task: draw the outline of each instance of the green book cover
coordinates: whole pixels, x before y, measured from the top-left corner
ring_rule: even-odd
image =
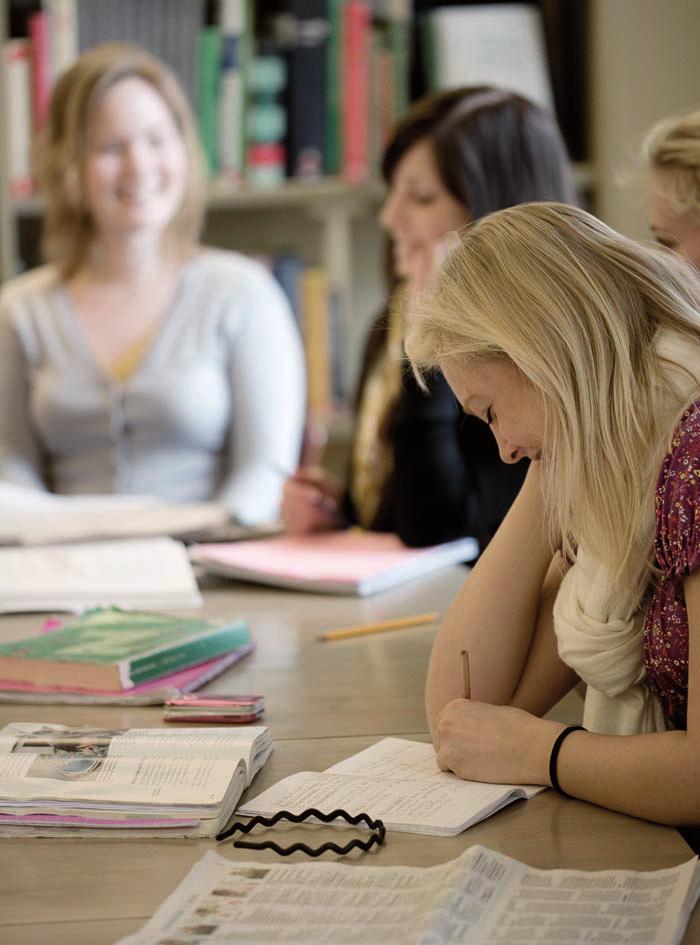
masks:
[[[241,620],[222,625],[200,618],[183,618],[162,614],[121,611],[115,608],[93,609],[55,631],[0,645],[0,678],[29,682],[39,685],[74,685],[78,687],[117,689],[130,687],[214,658],[250,642],[248,627]]]
[[[206,26],[200,32],[198,46],[198,119],[201,142],[206,157],[209,173],[213,176],[219,169],[218,141],[219,131],[219,87],[221,56],[221,33],[217,26]]]
[[[343,8],[343,0],[327,0],[327,15],[328,31],[326,53],[326,114],[325,137],[325,162],[324,173],[328,175],[340,174],[342,161],[342,113],[341,92],[342,82]]]

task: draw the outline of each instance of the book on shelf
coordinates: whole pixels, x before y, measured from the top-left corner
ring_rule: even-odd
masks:
[[[326,166],[326,91],[328,28],[326,0],[288,0],[288,12],[293,21],[292,40],[288,52],[289,72],[287,92],[288,122],[287,147],[287,175],[293,178],[318,179],[323,176]]]
[[[462,780],[455,775],[438,769],[432,744],[386,737],[370,747],[322,772],[302,772],[291,775],[246,802],[239,812],[242,816],[271,815],[282,808],[296,814],[311,806],[326,814],[341,808],[351,814],[364,812],[383,821],[387,830],[439,836],[454,836],[517,800],[531,798],[545,789],[540,786],[492,784]]]
[[[198,58],[197,112],[200,137],[210,176],[216,175],[219,170],[219,84],[221,69],[221,32],[217,25],[205,25],[199,33]]]
[[[44,686],[29,682],[17,682],[0,678],[0,703],[43,704],[140,705],[162,705],[168,700],[197,690],[219,676],[253,651],[255,646],[252,641],[215,658],[125,689],[79,689],[72,686]]]
[[[77,32],[77,19],[76,0],[44,0],[44,5],[49,17],[51,59],[52,69],[52,82],[54,82],[63,71],[71,65],[77,56],[78,47]]]
[[[45,122],[53,83],[50,24],[49,13],[45,10],[39,10],[30,16],[28,22],[28,31],[30,42],[30,63],[32,98],[32,126],[34,135],[42,131]]]
[[[3,577],[0,587],[0,613],[65,610],[80,611],[91,607],[115,605],[126,609],[200,607],[202,600],[184,545],[170,538],[154,537],[115,541],[80,542],[36,547],[0,548],[0,572]]]
[[[0,730],[0,836],[46,836],[213,837],[226,825],[242,794],[271,754],[272,742],[266,725],[239,729],[190,728],[183,730],[168,728],[115,730],[36,723],[13,723]]]
[[[3,48],[5,76],[5,111],[8,121],[5,144],[9,190],[11,198],[20,199],[32,194],[33,186],[31,159],[32,124],[31,115],[31,95],[30,44],[28,39],[14,38],[6,41]]]
[[[439,7],[426,13],[421,21],[422,41],[430,86],[435,89],[484,84],[512,90],[551,110],[553,106],[541,12],[535,5],[527,3],[485,3],[479,4]]]
[[[219,23],[221,51],[219,84],[218,121],[219,173],[233,186],[239,185],[243,178],[245,162],[246,75],[250,57],[251,18],[253,14],[252,4],[247,0],[219,0]]]
[[[427,548],[407,548],[396,535],[350,529],[299,536],[282,535],[259,541],[194,545],[190,552],[192,560],[211,572],[236,579],[292,589],[342,595],[366,596],[424,576],[451,565],[473,560],[479,552],[474,538],[466,538]]]
[[[167,942],[205,945],[213,939],[233,945],[267,945],[289,941],[290,929],[296,942],[351,942],[366,945],[465,945],[509,945],[539,942],[573,945],[596,942],[678,945],[700,893],[700,871],[697,856],[675,867],[651,871],[609,870],[538,869],[481,845],[472,845],[457,858],[429,867],[417,867],[334,862],[266,862],[249,858],[233,860],[209,850],[141,929],[116,945],[163,945]]]
[[[199,618],[187,618],[155,613],[128,612],[113,608],[98,608],[66,622],[56,630],[0,644],[0,679],[42,686],[70,687],[80,689],[125,690],[224,655],[237,648],[251,644],[248,626],[240,620],[222,624]]]
[[[366,0],[348,0],[343,11],[343,74],[342,78],[343,114],[342,132],[343,136],[342,163],[342,173],[350,182],[359,182],[369,177],[369,117],[370,95],[369,85],[371,66],[371,10]]]

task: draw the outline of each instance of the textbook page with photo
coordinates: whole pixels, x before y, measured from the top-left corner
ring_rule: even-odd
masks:
[[[96,606],[117,606],[128,609],[185,608],[201,606],[202,600],[184,545],[170,538],[160,537],[51,545],[36,547],[9,547],[0,549],[0,613],[15,612],[79,611]]]
[[[329,768],[324,773],[302,772],[289,776],[246,802],[238,811],[242,816],[271,815],[282,809],[297,813],[312,806],[327,814],[340,807],[352,814],[364,812],[383,821],[387,830],[441,836],[454,836],[516,800],[528,799],[545,789],[540,786],[491,784],[462,780],[455,775],[438,769],[432,744],[389,737]]]
[[[242,794],[272,753],[272,741],[267,726],[250,726],[244,730],[227,728],[147,729],[110,730],[39,723],[13,723],[0,730],[0,836],[213,837],[226,825]]]
[[[433,867],[381,866],[327,862],[287,864],[229,860],[209,850],[142,929],[116,945],[273,945],[277,943],[311,945],[512,945],[516,942],[547,945],[582,945],[603,941],[626,945],[678,945],[700,892],[700,872],[697,858],[675,867],[656,871],[616,871],[539,870],[477,844],[456,859]]]
[[[191,559],[213,573],[241,580],[298,590],[343,595],[367,596],[435,572],[451,565],[474,560],[478,552],[477,540],[468,537],[426,548],[408,548],[394,534],[366,532],[356,529],[349,529],[297,536],[283,535],[257,541],[195,545],[190,551]]]

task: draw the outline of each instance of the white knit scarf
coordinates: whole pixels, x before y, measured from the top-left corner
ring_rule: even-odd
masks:
[[[605,567],[580,547],[575,562],[563,580],[554,607],[554,625],[560,656],[587,684],[583,723],[590,731],[614,734],[634,734],[664,730],[665,725],[661,708],[646,684],[646,674],[643,659],[643,634],[646,611],[629,589],[612,585]],[[697,344],[664,333],[657,346],[659,354],[693,371],[695,381],[684,372],[672,369],[668,372],[681,389],[688,391],[688,402],[696,395],[700,368],[700,354]]]

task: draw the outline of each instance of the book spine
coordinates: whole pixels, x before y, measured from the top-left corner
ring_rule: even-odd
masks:
[[[368,127],[371,13],[367,4],[361,0],[349,0],[345,9],[344,22],[344,63],[343,86],[345,108],[343,114],[343,174],[350,182],[360,182],[369,175],[369,131]]]
[[[290,0],[290,11],[295,18],[295,41],[289,53],[287,172],[290,177],[313,179],[321,177],[325,168],[326,73],[326,37],[328,25],[326,18],[326,0]]]
[[[230,183],[239,184],[243,179],[245,154],[245,83],[246,69],[249,52],[249,36],[250,24],[247,20],[248,5],[247,0],[221,0],[220,15],[221,49],[221,63],[219,113],[219,160],[220,172]]]
[[[187,667],[208,661],[250,643],[250,635],[246,624],[241,621],[234,624],[214,629],[211,633],[194,637],[169,647],[164,647],[131,660],[125,660],[118,663],[119,673],[118,685],[123,689],[138,685]]]
[[[326,116],[325,139],[325,174],[330,175],[337,175],[341,172],[343,147],[342,130],[342,86],[343,64],[343,0],[328,0],[328,23],[326,65]]]
[[[26,39],[13,39],[6,41],[4,48],[6,79],[6,111],[9,121],[6,138],[9,183],[10,193],[13,198],[22,198],[31,194],[33,187],[30,156],[31,144],[30,42]]]
[[[303,321],[303,335],[307,366],[307,400],[309,414],[317,417],[327,415],[332,405],[330,313],[329,308],[329,287],[327,273],[319,267],[311,266],[303,273],[301,290]]]
[[[52,82],[56,80],[76,59],[78,51],[76,0],[45,0],[45,5],[50,19]]]
[[[282,254],[274,258],[273,273],[285,294],[292,310],[296,322],[300,332],[303,330],[301,308],[300,290],[304,269],[304,264],[300,258],[293,254]]]
[[[204,26],[199,33],[198,92],[198,113],[200,137],[210,175],[216,175],[219,166],[218,151],[218,117],[219,85],[221,53],[221,36],[218,26]]]
[[[394,113],[393,117],[394,121],[398,120],[408,109],[410,97],[409,84],[411,36],[411,7],[410,0],[389,0],[389,19],[387,31],[387,46],[393,58]]]
[[[43,10],[32,15],[28,21],[28,28],[30,43],[31,98],[32,104],[32,126],[34,133],[40,132],[45,122],[51,92],[52,80],[50,21],[48,13]]]

